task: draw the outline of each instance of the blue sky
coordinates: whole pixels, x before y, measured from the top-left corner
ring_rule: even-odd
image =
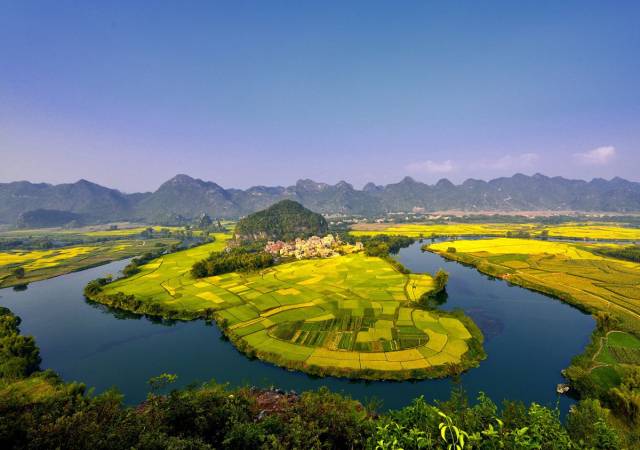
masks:
[[[59,183],[85,178],[126,191],[152,190],[176,173],[185,173],[231,187],[292,184],[300,177],[335,183],[343,178],[358,187],[369,181],[385,184],[408,176],[431,183],[444,176],[456,182],[469,177],[485,179],[521,172],[583,178],[620,176],[640,181],[640,1],[371,2],[247,2],[41,1],[15,0],[0,3],[0,182],[24,179]]]

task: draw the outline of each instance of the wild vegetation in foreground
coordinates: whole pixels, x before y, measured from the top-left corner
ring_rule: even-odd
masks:
[[[640,264],[623,259],[602,256],[602,249],[608,249],[610,253],[614,247],[597,244],[575,244],[545,241],[501,238],[497,239],[449,241],[426,245],[424,249],[438,253],[447,258],[475,266],[481,272],[507,280],[511,283],[553,295],[590,312],[596,316],[597,324],[591,343],[582,355],[576,357],[565,374],[582,397],[599,398],[614,411],[624,427],[637,427],[640,421]]]
[[[561,238],[591,240],[618,241],[633,241],[640,240],[640,228],[618,223],[577,222],[573,223],[553,224],[531,223],[460,223],[426,224],[415,223],[409,224],[370,224],[362,223],[352,226],[350,233],[354,236],[398,235],[422,238],[457,236],[480,236],[540,238]]]
[[[323,389],[301,393],[243,388],[233,390],[213,382],[164,394],[175,375],[163,374],[150,380],[151,391],[146,401],[134,407],[123,406],[123,396],[114,391],[93,396],[80,383],[65,383],[53,372],[39,370],[40,356],[33,338],[20,335],[18,318],[5,308],[0,309],[0,447],[16,449],[47,449],[51,448],[100,449],[132,448],[145,449],[397,449],[563,449],[606,449],[637,448],[637,431],[621,437],[611,423],[611,415],[597,400],[582,401],[573,408],[563,425],[558,411],[532,403],[528,407],[518,402],[505,401],[500,409],[482,393],[472,407],[462,390],[455,388],[449,400],[432,404],[419,397],[405,408],[380,414],[376,412],[374,404],[366,406],[345,396]]]
[[[433,278],[427,274],[401,273],[384,259],[357,253],[322,259],[303,260],[280,264],[260,271],[228,273],[196,279],[189,269],[210,252],[221,249],[224,241],[220,235],[215,243],[160,257],[141,267],[138,274],[110,283],[95,282],[87,287],[86,293],[92,300],[137,312],[187,319],[199,317],[215,320],[240,351],[278,365],[315,374],[370,378],[400,379],[445,376],[476,365],[484,356],[481,333],[463,313],[447,313],[422,308],[419,301],[434,290]]]

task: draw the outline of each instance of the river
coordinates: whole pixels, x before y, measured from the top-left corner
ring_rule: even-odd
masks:
[[[278,368],[244,356],[222,338],[217,326],[198,321],[168,324],[90,304],[85,301],[81,291],[88,281],[107,274],[117,274],[126,264],[126,260],[34,283],[23,291],[0,289],[0,303],[22,318],[21,333],[34,336],[41,351],[42,368],[53,369],[68,381],[80,381],[100,392],[114,386],[124,394],[126,403],[133,404],[146,398],[149,378],[164,372],[178,374],[177,387],[212,379],[233,385],[276,386],[283,389],[301,391],[325,386],[363,401],[375,398],[382,401],[384,409],[401,407],[422,394],[427,400],[448,399],[453,383],[450,379],[409,382],[364,382],[333,378],[318,378]],[[461,308],[474,319],[485,335],[485,348],[488,358],[462,376],[460,382],[473,399],[482,390],[498,403],[507,398],[553,406],[557,403],[565,413],[573,400],[555,393],[556,384],[563,381],[559,371],[568,366],[572,357],[582,352],[594,327],[592,317],[558,300],[483,275],[472,268],[448,261],[435,254],[421,252],[419,242],[399,252],[397,259],[414,272],[434,272],[441,267],[450,273],[445,309]]]

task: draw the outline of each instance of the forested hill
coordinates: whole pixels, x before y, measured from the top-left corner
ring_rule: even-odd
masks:
[[[323,216],[307,209],[297,202],[290,200],[283,200],[261,211],[251,214],[237,223],[235,233],[238,238],[244,240],[262,240],[266,239],[281,240],[292,240],[298,237],[305,238],[314,235],[322,236],[326,234],[328,226]]]
[[[284,199],[293,200],[319,213],[334,213],[374,215],[390,212],[407,212],[415,208],[423,208],[427,211],[454,209],[472,211],[559,210],[625,212],[640,212],[640,183],[617,178],[586,181],[544,176],[539,174],[531,176],[518,174],[488,181],[469,179],[457,186],[444,178],[432,186],[407,177],[397,183],[380,186],[369,182],[361,191],[343,181],[333,185],[303,179],[288,187],[257,186],[244,190],[224,188],[213,182],[193,178],[186,175],[178,175],[164,183],[154,193],[126,194],[83,180],[70,184],[52,185],[26,182],[0,183],[0,223],[15,224],[20,214],[39,209],[66,211],[81,215],[84,221],[129,220],[140,220],[157,223],[165,223],[194,218],[203,213],[220,218],[237,218],[265,208]]]

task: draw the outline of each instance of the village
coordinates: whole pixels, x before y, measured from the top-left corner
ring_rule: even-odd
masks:
[[[287,242],[279,241],[269,241],[265,247],[265,251],[275,256],[284,257],[294,257],[297,259],[320,258],[327,258],[338,255],[356,252],[363,250],[363,243],[357,242],[353,245],[344,243],[338,238],[330,234],[323,237],[312,236],[307,239],[296,238],[295,241]]]

